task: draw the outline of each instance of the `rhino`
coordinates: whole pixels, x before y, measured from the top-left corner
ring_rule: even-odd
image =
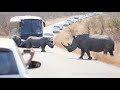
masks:
[[[45,48],[47,44],[50,48],[54,48],[55,44],[51,43],[50,39],[45,37],[41,37],[31,36],[27,38],[25,42],[26,46],[26,48],[37,48],[41,47],[42,51],[41,49],[41,52],[46,52],[45,49]]]
[[[46,45],[47,45],[51,48],[52,48],[56,45],[54,43],[54,46],[52,42],[51,44],[51,40],[50,42],[49,38],[41,37],[31,36],[26,39],[27,40],[22,39],[18,36],[14,35],[16,36],[13,36],[13,39],[16,43],[18,47],[29,48],[40,48],[40,46],[42,50],[40,51],[42,52],[46,52],[45,49]]]
[[[82,49],[81,50],[81,57],[80,55],[79,59],[83,59],[84,54],[87,53],[87,54],[89,58],[87,59],[91,60],[92,58],[90,52],[90,51],[97,52],[103,52],[101,51],[105,52],[103,54],[107,55],[108,51],[110,55],[113,56],[115,55],[113,54],[114,48],[114,42],[109,36],[103,35],[94,34],[96,35],[83,34],[79,34],[81,35],[73,36],[73,40],[71,44],[68,43],[68,45],[64,45],[61,41],[61,44],[70,52],[74,51],[76,48]]]

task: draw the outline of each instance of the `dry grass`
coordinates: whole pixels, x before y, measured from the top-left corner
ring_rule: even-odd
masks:
[[[88,19],[87,19],[80,22],[74,24],[68,27],[71,29],[68,29],[68,28],[63,31],[56,36],[55,41],[57,46],[61,48],[67,50],[61,45],[61,41],[62,42],[67,45],[67,43],[71,43],[72,42],[72,35],[78,35],[78,34],[87,33],[88,33],[88,28],[86,28],[86,23],[90,22],[91,24],[99,23],[100,22],[96,20],[100,19],[98,18],[100,17],[96,17]],[[117,42],[118,38],[117,39],[113,37],[112,38],[116,40],[115,46],[114,57],[110,56],[108,52],[108,55],[107,56],[103,54],[103,52],[98,53],[94,52],[91,52],[91,56],[92,56],[94,60],[98,60],[105,63],[114,65],[115,66],[120,67],[120,53],[119,55],[120,51],[120,43],[118,40]],[[110,20],[110,17],[107,17],[106,19],[106,16],[104,17],[105,19],[104,25],[105,25],[103,30],[105,31],[103,33],[107,35],[111,36],[119,37],[120,35],[118,36],[118,34],[112,33],[108,27],[107,27],[106,23],[107,23],[106,21]],[[94,34],[98,33],[97,34],[101,33],[100,31],[101,29],[99,24],[98,25],[96,24],[96,27],[92,28],[90,28],[90,34]],[[73,51],[73,53],[81,55],[80,54],[80,49],[75,49],[77,50]],[[86,54],[84,55],[88,57]],[[89,21],[93,21],[91,22]],[[72,34],[71,36],[71,32]]]

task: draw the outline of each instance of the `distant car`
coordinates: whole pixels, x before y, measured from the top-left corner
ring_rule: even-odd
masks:
[[[58,26],[53,26],[53,33],[59,33],[60,31],[60,27]]]
[[[55,27],[57,27],[61,30],[63,30],[63,26],[64,28],[63,24],[59,24]]]
[[[94,15],[90,13],[86,15],[90,16],[88,17],[92,17]]]
[[[54,35],[52,31],[52,33],[50,32],[45,32],[44,34],[43,32],[43,37],[49,38],[52,43],[53,43],[53,39]]]
[[[100,15],[104,13],[100,12],[99,12]]]
[[[2,38],[0,38],[0,78],[30,78],[27,71],[27,67],[23,58],[21,55],[21,54],[18,48],[15,43],[12,39]]]
[[[69,22],[65,21],[63,25],[64,26],[69,26],[70,25]]]
[[[75,16],[74,19],[78,19],[79,21],[79,17],[77,16]]]
[[[78,19],[73,19],[74,22],[78,22]]]
[[[68,19],[67,22],[71,25],[73,23],[71,19]]]
[[[88,18],[90,16],[86,15],[85,14],[85,18]]]
[[[82,15],[81,18],[81,19],[85,19],[86,17],[86,15]]]

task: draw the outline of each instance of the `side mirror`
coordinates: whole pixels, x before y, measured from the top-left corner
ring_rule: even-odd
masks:
[[[29,69],[39,68],[41,65],[41,63],[36,61],[32,61],[28,68]]]
[[[43,24],[45,28],[46,26],[45,22],[44,21]]]
[[[22,27],[24,22],[22,21],[21,21],[19,26]]]

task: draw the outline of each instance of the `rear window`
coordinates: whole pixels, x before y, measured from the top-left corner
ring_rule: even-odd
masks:
[[[4,49],[0,48],[0,75],[12,75],[19,74],[17,66],[15,60],[14,56],[12,52],[13,51],[7,50],[9,49]]]

